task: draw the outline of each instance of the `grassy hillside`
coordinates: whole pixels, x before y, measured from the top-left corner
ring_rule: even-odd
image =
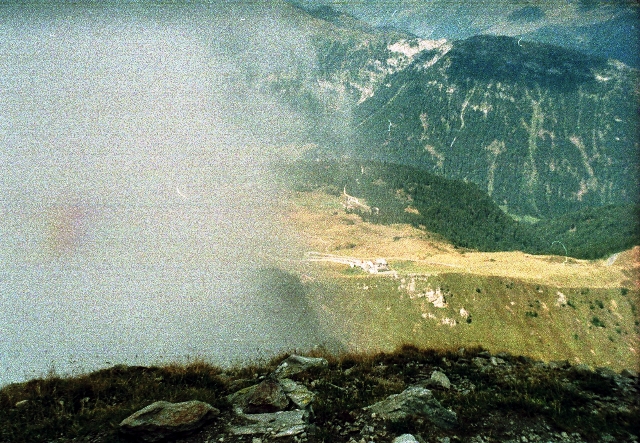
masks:
[[[337,256],[371,260],[380,257],[386,258],[395,274],[386,276],[370,274],[335,263],[299,262],[297,272],[302,278],[304,290],[323,328],[334,336],[343,338],[346,348],[353,351],[388,350],[405,343],[428,347],[482,345],[493,352],[506,351],[547,360],[564,359],[598,366],[637,367],[640,331],[640,282],[638,278],[638,248],[621,254],[616,262],[579,260],[557,255],[535,256],[519,252],[477,252],[453,247],[439,235],[402,223],[385,225],[364,221],[358,214],[345,214],[340,197],[321,191],[296,193],[286,221],[309,250]],[[442,303],[433,303],[433,293],[439,290],[443,297]]]

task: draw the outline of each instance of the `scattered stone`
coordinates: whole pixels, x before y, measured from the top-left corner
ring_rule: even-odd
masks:
[[[478,357],[476,357],[471,360],[476,367],[481,368],[487,365],[488,364],[488,360],[484,358]]]
[[[404,434],[397,437],[393,440],[393,443],[419,443],[417,439],[411,434]]]
[[[572,372],[578,375],[589,375],[593,373],[593,372],[590,366],[586,364],[580,364],[573,366],[570,368],[570,372]]]
[[[122,433],[136,438],[145,442],[157,442],[161,440],[191,433],[197,430],[210,421],[219,414],[219,410],[206,403],[196,400],[179,403],[172,403],[164,401],[155,402],[124,419],[119,426]]]
[[[570,367],[571,366],[569,361],[567,360],[563,360],[561,361],[550,361],[548,364],[550,369],[566,369]]]
[[[258,385],[257,384],[239,390],[236,392],[227,396],[227,401],[234,406],[234,410],[240,415],[247,406],[249,397],[253,394]]]
[[[26,406],[29,402],[29,400],[28,400],[24,399],[26,400],[22,400],[15,403],[15,407],[18,408],[20,408]]]
[[[263,413],[280,411],[286,408],[289,404],[289,400],[278,381],[270,379],[266,379],[252,389],[246,399],[246,405],[243,410],[248,413]]]
[[[457,425],[457,417],[455,413],[443,407],[433,396],[431,391],[420,386],[411,386],[401,393],[392,395],[386,399],[365,408],[364,409],[373,413],[385,420],[398,421],[403,419],[410,415],[417,414],[425,415],[430,421],[441,428],[450,429]]]
[[[316,358],[300,356],[294,354],[285,359],[275,370],[273,374],[277,379],[286,378],[314,367],[327,367],[328,363],[326,359],[322,358]]]
[[[596,373],[602,377],[602,378],[609,379],[614,379],[617,377],[617,373],[611,369],[606,367],[599,367],[597,368],[596,369]]]
[[[313,402],[315,394],[307,389],[304,385],[299,384],[290,379],[285,378],[279,380],[279,383],[287,397],[300,409],[303,409]]]
[[[449,389],[451,388],[451,384],[449,379],[443,372],[437,371],[432,371],[431,378],[422,384],[426,387]]]
[[[240,414],[242,420],[252,423],[244,425],[231,427],[229,431],[235,435],[269,434],[275,437],[280,437],[297,435],[305,432],[308,417],[308,413],[303,410],[295,410],[291,411],[280,411],[273,413],[251,414]]]

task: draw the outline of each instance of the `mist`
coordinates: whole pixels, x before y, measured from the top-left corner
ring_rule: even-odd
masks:
[[[303,33],[290,21],[268,5],[224,4],[203,6],[123,7],[72,6],[51,8],[4,7],[0,8],[0,324],[0,385],[44,374],[52,368],[60,373],[80,372],[114,364],[152,364],[199,357],[223,365],[257,358],[282,350],[323,345],[330,341],[306,303],[304,289],[294,281],[282,287],[281,281],[293,278],[279,267],[302,253],[279,223],[277,207],[281,198],[269,163],[278,158],[280,146],[306,142],[308,121],[254,86],[252,80],[293,63],[313,68]]]

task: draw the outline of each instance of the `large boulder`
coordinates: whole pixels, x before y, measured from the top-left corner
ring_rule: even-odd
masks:
[[[384,420],[395,421],[399,421],[406,418],[411,415],[423,415],[436,425],[442,428],[449,429],[457,426],[457,416],[454,412],[443,407],[433,396],[432,391],[420,386],[411,386],[404,391],[398,394],[391,395],[386,399],[365,408],[364,409],[375,414]]]
[[[119,426],[121,432],[145,442],[156,442],[191,433],[197,430],[210,421],[219,414],[219,410],[206,403],[196,400],[179,403],[172,403],[165,401],[158,401],[136,412],[122,421]]]

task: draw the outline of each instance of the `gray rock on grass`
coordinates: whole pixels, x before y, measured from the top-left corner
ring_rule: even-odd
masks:
[[[120,432],[146,442],[151,443],[191,433],[197,430],[214,419],[221,412],[207,403],[194,400],[180,403],[172,403],[165,401],[158,401],[136,412],[123,420],[120,424]]]
[[[294,410],[292,411],[279,411],[274,413],[254,414],[241,414],[240,417],[246,424],[231,427],[229,430],[232,434],[237,435],[268,434],[277,437],[291,436],[303,433],[306,429],[308,418],[308,413],[304,410]]]
[[[457,415],[453,412],[443,407],[433,396],[432,391],[420,386],[411,386],[404,391],[398,394],[391,395],[386,399],[365,408],[364,409],[375,414],[385,420],[395,421],[399,421],[411,415],[423,415],[438,427],[449,429],[454,428],[457,424]]]
[[[289,404],[289,400],[279,382],[271,379],[267,379],[256,385],[246,398],[246,405],[244,411],[248,413],[266,413],[278,411],[285,409]]]
[[[411,434],[404,434],[394,438],[394,439],[392,443],[421,443]]]
[[[286,378],[314,367],[327,367],[328,363],[326,359],[322,358],[305,357],[293,354],[283,361],[275,370],[273,374],[277,379]]]

